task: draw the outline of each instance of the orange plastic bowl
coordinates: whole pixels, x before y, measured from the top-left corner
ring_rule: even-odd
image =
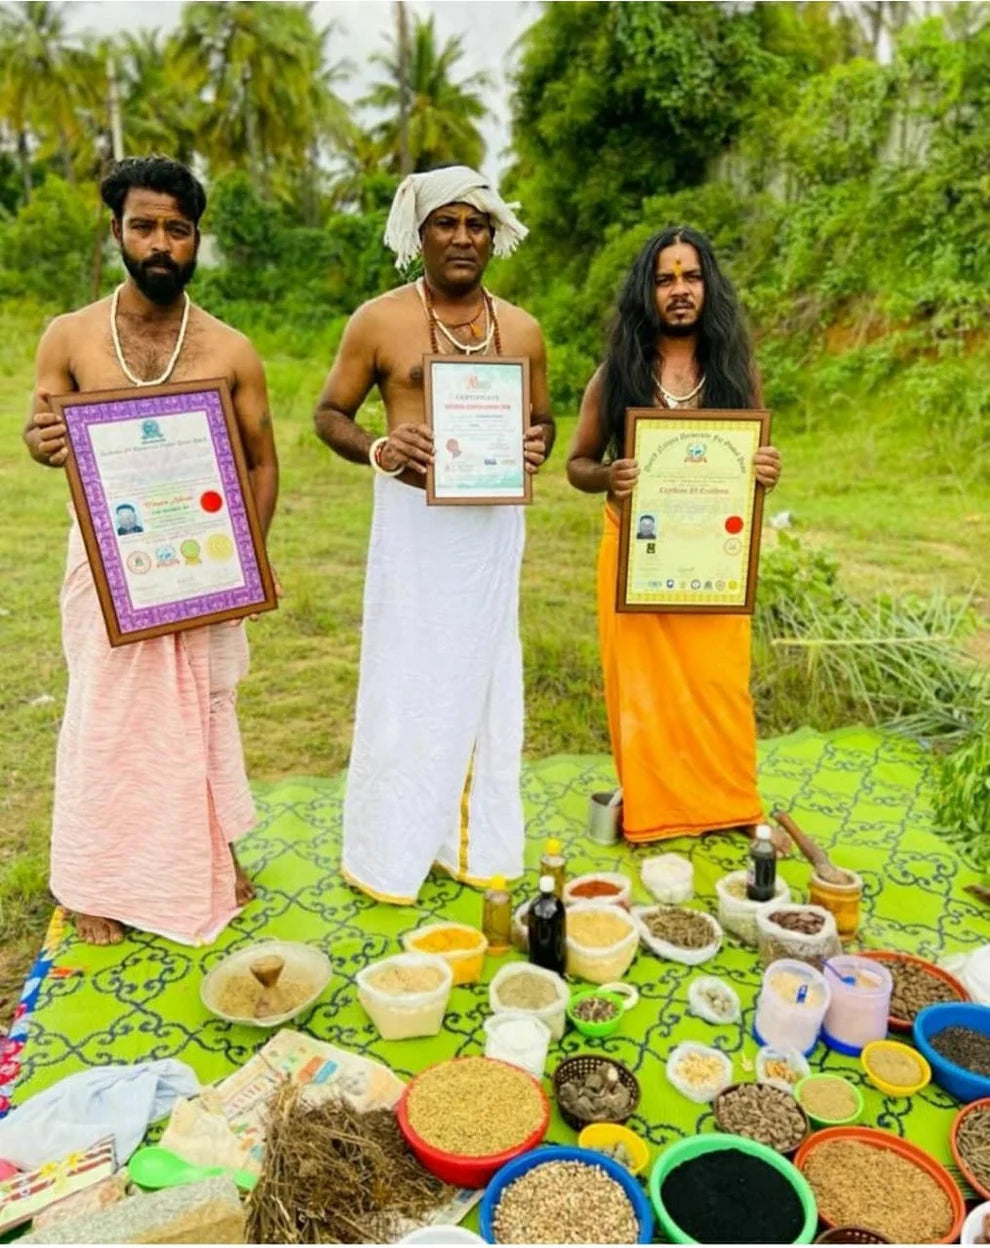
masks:
[[[967,1002],[971,999],[966,989],[955,977],[935,964],[917,956],[890,951],[862,951],[861,956],[884,963],[897,962],[915,963],[923,968],[927,973],[948,985],[957,995],[959,1001]],[[888,1019],[889,1030],[897,1032],[912,1032],[913,1020],[906,1020],[890,1015]]]
[[[976,1180],[968,1166],[958,1146],[958,1134],[959,1128],[964,1118],[973,1111],[980,1110],[986,1111],[990,1110],[990,1098],[982,1098],[971,1103],[962,1108],[956,1115],[953,1121],[950,1134],[950,1145],[953,1156],[960,1171],[967,1182],[983,1199],[990,1200],[990,1188]]]
[[[953,1215],[952,1225],[938,1243],[957,1243],[966,1214],[966,1206],[960,1190],[946,1169],[921,1149],[889,1132],[857,1126],[840,1126],[816,1132],[801,1145],[793,1160],[798,1169],[803,1173],[808,1159],[819,1146],[831,1140],[855,1142],[894,1152],[916,1165],[933,1179],[945,1193],[951,1204]],[[820,1221],[830,1229],[836,1225],[819,1210]]]
[[[396,1115],[400,1131],[419,1162],[431,1173],[446,1183],[467,1188],[484,1188],[503,1165],[540,1144],[546,1135],[550,1119],[550,1102],[539,1082],[525,1071],[508,1063],[499,1062],[532,1082],[539,1092],[543,1103],[543,1117],[539,1127],[528,1137],[512,1149],[493,1154],[478,1156],[455,1154],[438,1149],[428,1143],[411,1126],[408,1114],[408,1097],[419,1076],[409,1082],[396,1107]],[[452,1061],[479,1060],[473,1057],[452,1059]],[[498,1060],[485,1058],[488,1062]]]

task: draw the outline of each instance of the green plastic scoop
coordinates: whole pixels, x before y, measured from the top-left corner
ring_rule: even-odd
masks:
[[[207,1167],[190,1164],[177,1154],[166,1148],[158,1146],[139,1147],[127,1164],[128,1173],[135,1184],[148,1189],[157,1189],[182,1185],[210,1177],[228,1175],[238,1187],[249,1190],[257,1184],[257,1177],[249,1172],[221,1167]]]

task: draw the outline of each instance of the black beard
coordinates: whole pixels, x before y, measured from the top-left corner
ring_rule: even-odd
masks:
[[[685,337],[696,335],[698,328],[697,320],[690,323],[670,322],[661,316],[661,332],[666,336],[674,338]]]
[[[167,306],[174,302],[182,292],[195,273],[197,261],[195,257],[184,265],[178,265],[167,257],[157,257],[152,261],[137,262],[121,247],[121,255],[125,268],[142,294],[158,306]],[[153,264],[163,266],[166,272],[151,272],[148,267]]]

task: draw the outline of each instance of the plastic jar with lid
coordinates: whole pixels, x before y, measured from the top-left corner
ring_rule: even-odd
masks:
[[[781,959],[770,964],[765,971],[757,1003],[754,1025],[754,1033],[759,1043],[796,1050],[806,1056],[814,1049],[830,999],[829,986],[821,972],[799,960]]]
[[[830,1003],[823,1022],[822,1038],[829,1047],[845,1055],[857,1056],[865,1045],[886,1036],[893,981],[889,970],[881,962],[853,955],[839,955],[826,962],[824,971],[830,992]]]

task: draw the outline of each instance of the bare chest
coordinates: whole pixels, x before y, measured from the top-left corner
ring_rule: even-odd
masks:
[[[117,345],[113,340],[108,319],[102,324],[93,324],[80,333],[73,347],[70,365],[78,390],[89,391],[122,388],[136,384],[134,378],[145,384],[187,381],[223,377],[232,385],[234,380],[232,363],[221,342],[203,326],[190,322],[180,344],[178,325],[150,328],[133,323],[122,317],[118,320]]]

